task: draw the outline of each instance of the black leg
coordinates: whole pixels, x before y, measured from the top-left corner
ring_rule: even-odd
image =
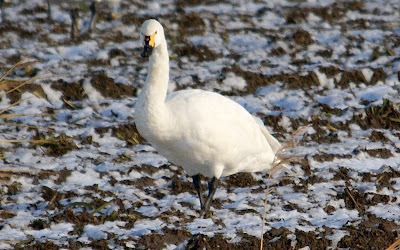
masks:
[[[94,30],[96,21],[97,20],[97,16],[96,1],[92,1],[91,6],[90,4],[91,18],[88,30],[89,34],[90,33]]]
[[[209,194],[205,202],[203,210],[206,214],[207,213],[211,205],[211,203],[213,199],[213,197],[216,191],[217,187],[219,183],[219,179],[213,177],[209,183],[208,186],[209,190]]]
[[[75,40],[78,39],[79,35],[79,29],[78,25],[79,21],[79,9],[76,7],[75,7],[71,9],[71,13],[70,14],[72,22],[71,31],[71,39]]]
[[[0,0],[0,4],[1,18],[1,23],[5,23],[6,20],[5,19],[4,9],[3,8],[4,0]]]
[[[198,194],[199,199],[200,201],[201,209],[205,208],[204,207],[204,200],[201,188],[201,179],[199,174],[192,176],[193,182],[193,184]]]
[[[50,0],[47,0],[47,17],[50,22],[52,20],[51,9],[51,5]]]

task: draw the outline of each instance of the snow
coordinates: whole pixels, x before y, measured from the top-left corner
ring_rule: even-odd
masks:
[[[71,223],[58,223],[60,224],[56,224],[49,226],[51,227],[47,229],[37,230],[28,230],[25,232],[29,235],[31,235],[35,238],[39,240],[49,239],[53,239],[57,241],[61,241],[71,237],[70,235],[69,237],[69,232],[73,230],[74,225]]]
[[[242,77],[238,77],[233,74],[234,73],[229,73],[225,79],[223,81],[223,90],[227,91],[231,91],[232,89],[243,90],[246,86],[246,82]]]
[[[360,90],[356,92],[356,94],[358,98],[366,101],[373,102],[379,100],[391,98],[389,97],[392,96],[399,94],[394,89],[389,86],[383,85],[384,84],[380,84],[378,85],[362,89],[358,89]]]

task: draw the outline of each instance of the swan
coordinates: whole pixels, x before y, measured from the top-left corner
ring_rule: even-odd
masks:
[[[78,25],[79,11],[79,7],[78,9],[79,4],[91,2],[89,7],[91,14],[90,20],[88,26],[88,33],[90,33],[94,30],[95,26],[98,16],[98,4],[103,2],[107,5],[112,7],[113,11],[110,16],[114,19],[119,16],[113,12],[117,11],[120,7],[121,0],[70,0],[68,4],[69,4],[70,8],[70,14],[72,21],[71,34],[71,38],[76,39],[79,33]],[[47,0],[47,16],[48,20],[52,21],[52,13],[51,6],[52,2],[56,4],[60,4],[66,2],[61,0]],[[4,0],[0,0],[0,9],[2,8],[2,4]]]
[[[138,131],[156,150],[160,154],[167,158],[171,163],[183,167],[186,173],[192,177],[193,184],[199,197],[201,209],[204,213],[208,212],[220,178],[240,172],[252,172],[267,171],[272,168],[275,155],[281,144],[269,133],[260,119],[253,116],[240,105],[232,100],[217,93],[196,89],[175,91],[167,95],[169,76],[169,56],[163,27],[159,22],[150,18],[141,25],[140,40],[143,44],[142,57],[149,57],[148,74],[144,85],[136,101],[134,117]],[[201,187],[200,174],[211,178],[208,184],[208,196],[204,199]]]

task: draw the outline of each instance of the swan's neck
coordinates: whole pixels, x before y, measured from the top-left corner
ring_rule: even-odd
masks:
[[[144,87],[139,95],[136,107],[138,110],[137,120],[139,131],[146,139],[150,140],[152,136],[163,134],[162,131],[167,130],[170,124],[169,113],[165,103],[168,88],[169,70],[169,59],[166,41],[155,48],[154,49],[150,58],[147,78]]]
[[[154,49],[151,57],[150,57],[148,73],[145,85],[142,91],[141,96],[146,98],[146,100],[143,100],[145,105],[155,106],[152,108],[161,108],[164,104],[168,88],[169,74],[169,59],[166,41],[155,48]]]
[[[168,87],[169,75],[169,58],[166,41],[155,48],[150,58],[148,75],[147,76],[145,90],[148,92],[149,100],[156,101],[160,101],[164,103],[167,92]]]

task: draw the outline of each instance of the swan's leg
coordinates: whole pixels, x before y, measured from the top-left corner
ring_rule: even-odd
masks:
[[[209,190],[209,194],[205,202],[203,210],[206,214],[209,209],[211,205],[212,200],[215,193],[220,180],[214,177],[213,177],[209,183],[208,186]]]
[[[193,184],[198,194],[199,199],[200,201],[201,209],[203,209],[204,205],[204,200],[201,188],[201,179],[199,174],[192,176],[193,182]]]
[[[52,20],[51,9],[51,5],[50,0],[47,0],[47,17],[50,22]]]
[[[3,8],[4,0],[0,0],[0,4],[1,18],[1,23],[5,23],[6,19],[5,18],[4,10]]]
[[[78,25],[79,21],[79,9],[77,7],[73,7],[70,14],[72,22],[71,31],[71,39],[75,40],[78,39],[79,35],[79,29]]]
[[[91,5],[90,3],[91,18],[88,30],[89,34],[90,33],[94,30],[96,21],[97,19],[98,13],[97,15],[96,1],[92,1]]]

